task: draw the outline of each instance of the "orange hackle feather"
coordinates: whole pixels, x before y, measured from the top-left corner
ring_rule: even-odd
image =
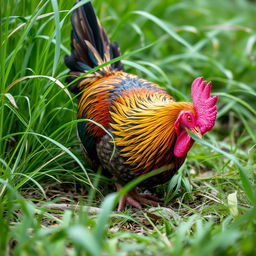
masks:
[[[161,92],[157,93],[151,92],[145,89],[134,90],[131,90],[117,99],[113,105],[113,110],[110,114],[113,121],[110,125],[113,129],[113,134],[115,134],[115,144],[120,147],[120,155],[126,159],[125,163],[131,165],[134,171],[139,171],[144,168],[143,174],[144,173],[152,169],[152,167],[157,168],[159,163],[166,157],[166,152],[171,152],[171,148],[176,138],[176,134],[174,128],[174,124],[180,112],[184,110],[194,111],[192,103],[184,102],[174,102],[172,98],[162,94]]]
[[[114,88],[114,84],[118,82],[112,79],[117,76],[122,72],[112,72],[105,76],[99,76],[99,78],[91,80],[89,85],[87,80],[87,83],[85,88],[79,97],[78,106],[78,118],[82,118],[85,117],[90,119],[100,124],[105,128],[108,128],[110,120],[109,109],[109,96]],[[94,135],[100,138],[105,132],[102,128],[93,123],[89,123],[88,131],[92,131],[92,135]],[[80,86],[84,86],[82,83]]]

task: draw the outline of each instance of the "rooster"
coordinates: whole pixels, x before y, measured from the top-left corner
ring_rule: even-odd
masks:
[[[72,26],[71,39],[71,56],[65,56],[65,64],[70,70],[67,80],[69,84],[69,90],[77,95],[78,101],[78,119],[88,119],[92,121],[80,121],[77,128],[79,137],[87,155],[91,161],[110,173],[117,182],[116,187],[119,191],[123,185],[140,176],[161,167],[168,166],[167,170],[144,181],[142,185],[146,187],[150,187],[167,182],[177,171],[183,163],[194,142],[186,130],[188,130],[201,138],[203,134],[212,129],[215,123],[217,111],[216,106],[217,96],[210,97],[211,82],[207,83],[200,77],[194,80],[192,84],[192,102],[177,102],[165,89],[154,83],[143,79],[135,75],[124,72],[121,60],[107,65],[103,64],[121,55],[117,43],[111,43],[105,31],[98,21],[91,3],[87,2],[73,11],[71,19]],[[135,187],[119,200],[118,211],[122,211],[127,203],[141,210],[141,204],[149,204],[156,205],[157,201],[155,197],[149,194],[140,194]],[[95,72],[87,72],[100,65]]]

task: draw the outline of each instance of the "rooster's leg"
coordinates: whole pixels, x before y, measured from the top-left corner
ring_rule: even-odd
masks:
[[[156,197],[149,194],[146,194],[138,193],[136,188],[131,189],[126,195],[122,196],[120,200],[119,199],[118,209],[116,210],[121,211],[124,209],[124,208],[126,204],[128,204],[136,208],[141,209],[142,209],[141,203],[142,204],[158,205],[157,199]],[[120,184],[115,184],[117,189],[118,192],[122,187]]]

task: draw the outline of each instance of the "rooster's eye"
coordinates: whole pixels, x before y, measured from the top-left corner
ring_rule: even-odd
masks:
[[[192,120],[190,115],[188,115],[187,118],[188,121],[191,121]]]

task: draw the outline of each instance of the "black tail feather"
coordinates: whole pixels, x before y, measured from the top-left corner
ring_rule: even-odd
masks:
[[[71,56],[65,56],[64,60],[67,67],[71,70],[67,79],[67,83],[73,81],[76,77],[93,68],[108,61],[113,58],[120,56],[120,54],[117,43],[110,43],[107,35],[104,30],[100,25],[98,21],[90,1],[89,2],[74,10],[72,14],[71,21],[72,26],[71,41]],[[99,73],[106,73],[112,70],[124,70],[120,60],[110,65],[106,66],[98,70]],[[79,83],[77,82],[70,86],[70,90],[75,93],[79,92]],[[80,0],[75,1],[78,3]]]
[[[118,44],[119,43],[115,42],[110,44],[111,58],[112,59],[117,57],[120,56],[120,52],[119,49]],[[118,61],[114,63],[113,62],[112,66],[114,69],[119,70],[123,70],[123,67],[121,61]]]

